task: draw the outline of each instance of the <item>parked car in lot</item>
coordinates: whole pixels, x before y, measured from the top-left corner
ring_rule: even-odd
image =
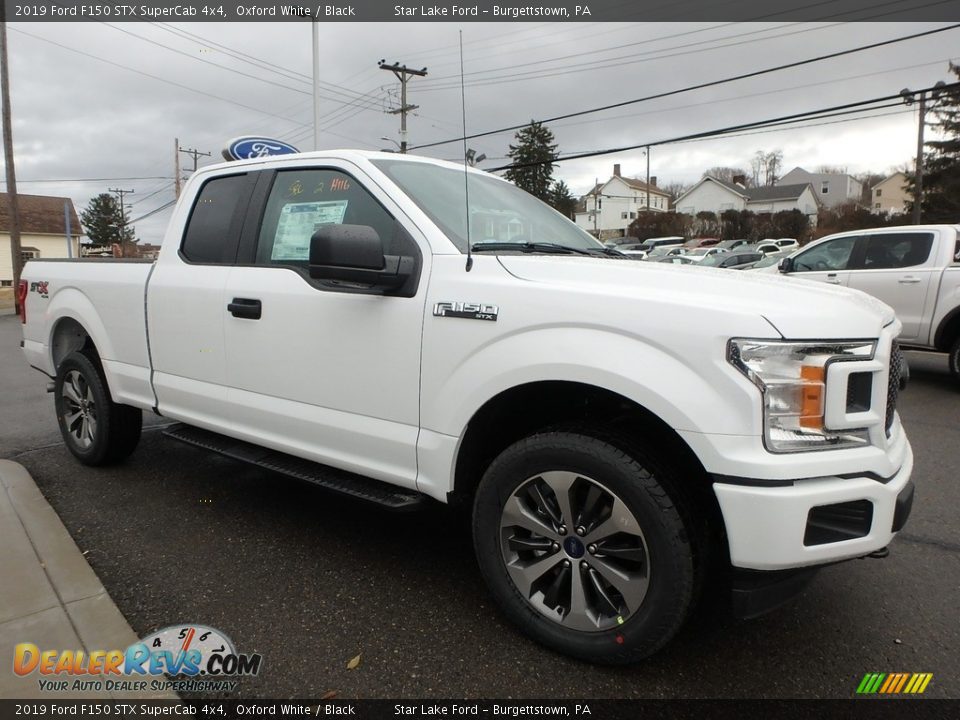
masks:
[[[792,238],[780,238],[774,241],[777,246],[783,250],[794,249],[799,247],[799,243],[796,239]]]
[[[660,246],[653,249],[648,252],[645,259],[650,260],[655,260],[664,257],[682,256],[688,254],[688,249],[682,246]]]
[[[697,263],[686,255],[672,255],[670,256],[660,257],[653,260],[653,262],[681,265],[692,265]]]
[[[743,247],[725,253],[715,254],[703,259],[698,265],[702,267],[716,267],[728,269],[740,269],[753,263],[762,258],[763,254],[757,252],[751,249],[745,249]]]
[[[790,249],[776,253],[771,253],[764,256],[755,262],[742,266],[739,269],[750,271],[758,271],[768,267],[776,267],[782,258],[786,257],[791,253]]]
[[[716,246],[728,250],[732,250],[750,244],[750,241],[746,239],[732,239],[728,240],[723,240]]]
[[[900,343],[904,346],[947,353],[951,373],[960,383],[960,242],[956,225],[928,225],[891,227],[856,231],[828,236],[806,246],[781,261],[778,267],[767,271],[861,290],[883,301],[894,309],[903,326]]]
[[[881,552],[905,525],[912,497],[913,452],[897,415],[899,322],[885,304],[857,293],[803,283],[630,262],[530,195],[502,179],[460,164],[386,152],[322,151],[212,165],[193,172],[177,200],[157,261],[40,260],[27,263],[19,289],[25,360],[53,379],[53,408],[65,445],[80,463],[97,466],[121,462],[137,448],[144,409],[178,423],[165,429],[169,437],[261,467],[267,483],[279,472],[397,511],[446,502],[469,510],[476,561],[495,603],[519,629],[559,652],[608,665],[638,661],[662,648],[680,629],[704,588],[731,590],[737,614],[751,617],[782,601],[821,566]],[[223,592],[243,592],[242,577]],[[301,587],[324,578],[296,577]],[[879,577],[869,593],[886,592]],[[209,511],[230,513],[230,502]]]
[[[775,241],[763,241],[758,243],[745,246],[756,252],[758,252],[764,255],[779,253],[783,250]]]
[[[726,249],[715,247],[702,247],[691,250],[683,255],[695,263],[699,263],[707,257],[729,253]]]
[[[663,236],[665,237],[649,238],[641,243],[641,248],[648,251],[662,247],[682,247],[687,240],[680,236]]]
[[[697,244],[696,247],[710,247],[718,245],[722,241],[718,238],[699,238],[696,240]]]

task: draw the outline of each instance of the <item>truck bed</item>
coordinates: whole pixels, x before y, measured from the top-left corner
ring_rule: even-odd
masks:
[[[150,260],[105,258],[97,259],[31,260],[24,268],[23,279],[27,281],[27,322],[24,328],[24,350],[31,365],[51,376],[55,374],[55,358],[68,351],[70,319],[83,325],[95,343],[104,365],[109,365],[114,386],[110,390],[119,402],[150,406],[149,365],[145,310],[145,288],[154,263]],[[57,318],[57,328],[50,326]],[[44,291],[48,299],[42,302]]]

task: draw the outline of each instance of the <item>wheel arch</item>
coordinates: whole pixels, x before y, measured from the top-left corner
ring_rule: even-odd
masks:
[[[934,347],[938,350],[946,352],[950,350],[953,344],[960,335],[960,305],[949,312],[940,322],[934,335]]]
[[[643,405],[612,390],[579,382],[545,380],[522,384],[503,391],[487,401],[471,418],[461,438],[454,461],[453,491],[447,497],[452,504],[464,506],[471,502],[481,478],[494,459],[513,443],[536,432],[558,427],[573,428],[607,441],[629,452],[641,443],[648,444],[673,465],[677,492],[690,502],[692,511],[703,514],[699,519],[722,534],[723,522],[710,477],[692,449],[670,425]]]

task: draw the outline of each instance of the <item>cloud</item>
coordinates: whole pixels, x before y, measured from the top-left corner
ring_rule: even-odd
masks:
[[[218,162],[225,140],[247,132],[275,136],[312,150],[311,29],[308,23],[10,23],[12,110],[20,192],[68,195],[81,210],[90,198],[113,187],[132,189],[133,219],[173,200],[174,142],[211,154],[200,163]],[[929,23],[600,24],[500,23],[344,23],[320,25],[322,146],[373,149],[392,146],[380,137],[398,138],[398,117],[384,112],[399,103],[397,78],[377,68],[379,59],[428,69],[428,76],[410,81],[408,102],[419,106],[408,119],[411,146],[459,137],[461,127],[458,31],[463,30],[467,132],[473,133],[614,103],[937,27]],[[902,87],[924,87],[946,77],[953,31],[804,67],[550,124],[562,152],[582,152],[645,142],[894,93]],[[706,168],[717,165],[747,166],[756,149],[782,148],[785,166],[845,165],[853,172],[885,170],[911,160],[915,150],[916,114],[903,112],[876,119],[658,147],[651,152],[651,172],[661,182],[697,180]],[[644,175],[647,163],[641,150],[560,164],[556,172],[578,194],[612,173],[613,162],[621,163],[625,174]],[[486,167],[503,164],[513,132],[469,140],[469,146],[487,155]],[[138,235],[147,242],[159,242],[170,210],[136,223]],[[423,151],[430,156],[457,159],[462,151],[459,141]],[[104,177],[100,182],[29,182]],[[192,168],[191,158],[181,154],[183,168]]]

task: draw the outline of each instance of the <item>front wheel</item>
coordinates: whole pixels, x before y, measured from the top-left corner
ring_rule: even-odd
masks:
[[[519,628],[554,650],[593,662],[616,664],[635,662],[654,653],[671,639],[686,618],[696,584],[693,548],[680,513],[657,476],[658,469],[642,450],[629,453],[603,440],[577,433],[549,432],[523,439],[507,449],[491,464],[478,489],[474,507],[474,542],[480,569],[500,607]]]
[[[73,352],[62,361],[58,368],[54,385],[55,405],[58,423],[64,441],[71,453],[84,464],[95,466],[115,463],[129,456],[137,446],[141,434],[142,414],[139,409],[113,402],[101,370],[95,361],[82,352]]]

